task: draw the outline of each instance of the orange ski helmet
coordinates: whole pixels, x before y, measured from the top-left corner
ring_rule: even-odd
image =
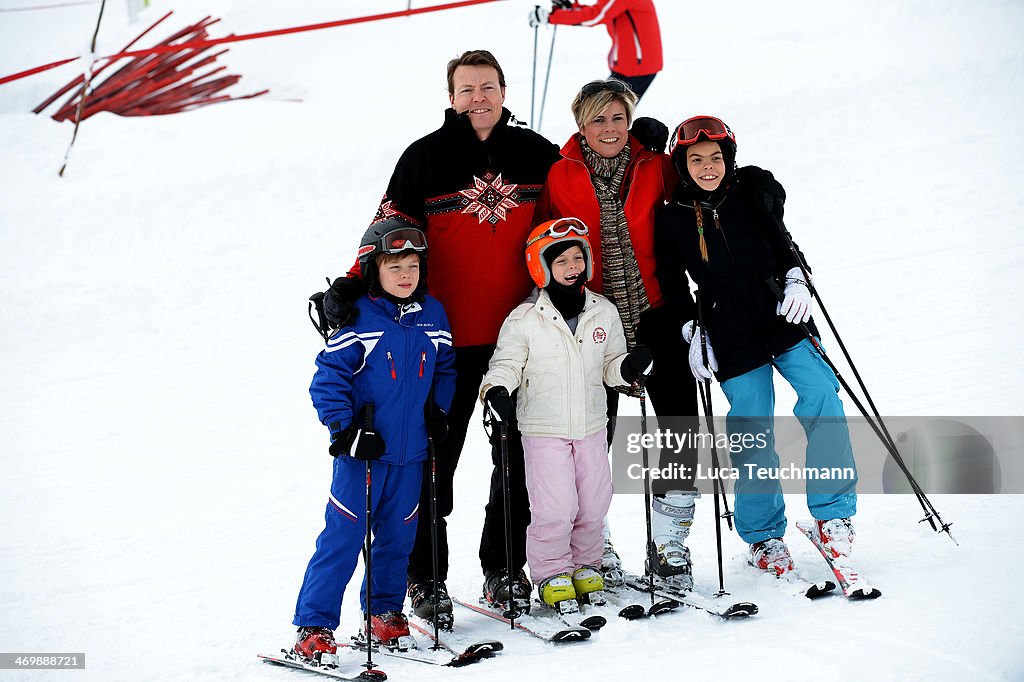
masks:
[[[586,225],[579,218],[567,217],[544,222],[533,230],[526,243],[525,254],[528,269],[533,280],[539,288],[543,288],[549,285],[552,279],[549,265],[543,254],[553,244],[559,243],[576,242],[586,256],[586,282],[593,278],[593,257],[587,236],[589,231]]]

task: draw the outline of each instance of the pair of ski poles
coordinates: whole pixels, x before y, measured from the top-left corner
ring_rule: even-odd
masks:
[[[955,544],[959,544],[949,531],[952,524],[943,521],[938,511],[924,492],[905,463],[843,341],[817,290],[812,283],[807,265],[780,216],[774,215],[774,219],[779,232],[798,265],[810,293],[817,302],[818,306],[855,377],[859,387],[872,410],[870,415],[862,402],[828,356],[821,345],[811,332],[806,323],[800,323],[801,330],[823,360],[835,374],[840,384],[853,401],[863,417],[880,440],[883,446],[906,477],[925,515],[919,522],[928,522],[933,531],[946,533]],[[766,282],[781,303],[784,298],[784,293],[772,278]]]
[[[553,57],[553,53],[558,26],[553,27],[550,44],[539,115],[535,123],[534,116],[537,84],[536,83],[538,56],[539,24],[534,27],[533,64],[532,71],[531,94],[530,128],[539,133],[541,129]],[[539,10],[541,6],[537,5],[534,9]]]
[[[508,423],[498,417],[485,401],[484,408],[484,423],[485,429],[494,424],[499,427],[499,440],[500,464],[502,471],[502,486],[506,564],[506,587],[509,596],[508,609],[502,615],[510,621],[510,629],[515,629],[515,621],[517,613],[514,607],[513,574],[512,543],[511,535],[510,474],[510,469],[508,447]]]
[[[716,523],[716,535],[719,588],[716,597],[728,594],[724,586],[723,541],[721,529],[721,520],[725,519],[732,531],[732,513],[729,509],[724,487],[721,477],[715,477],[713,493]],[[648,564],[647,571],[649,584],[648,589],[653,604],[655,599],[654,568],[658,563],[657,548],[653,539],[652,514],[652,491],[649,477],[644,476],[644,499],[646,530],[646,555]],[[720,462],[716,442],[710,394],[710,379],[698,383],[699,392],[708,427],[712,435],[712,465],[715,470],[720,470]],[[649,449],[647,445],[647,417],[645,376],[641,375],[637,383],[640,390],[642,463],[644,470],[649,470]],[[707,362],[707,344],[702,332],[701,339],[705,362]],[[705,386],[707,393],[705,397]]]
[[[363,552],[365,568],[366,603],[365,622],[367,649],[367,661],[363,666],[370,670],[375,668],[372,656],[371,614],[372,592],[372,461],[366,460],[365,477],[365,531]],[[433,615],[434,641],[432,649],[440,649],[438,612],[436,607],[439,583],[438,574],[439,561],[438,553],[437,506],[436,471],[437,467],[434,438],[428,434],[428,451],[429,455],[431,532],[433,580],[433,595],[435,606]],[[364,426],[367,431],[373,431],[374,407],[371,402],[364,405]],[[428,397],[428,405],[433,406],[433,394]]]

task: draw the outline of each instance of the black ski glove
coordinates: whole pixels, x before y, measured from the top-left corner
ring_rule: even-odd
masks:
[[[570,9],[574,6],[572,0],[553,0],[552,5],[552,9]]]
[[[786,193],[782,185],[776,180],[771,172],[755,166],[746,166],[736,170],[736,177],[741,187],[745,187],[747,193],[761,212],[772,216],[781,221],[783,216]]]
[[[492,386],[484,396],[485,404],[492,412],[498,425],[505,425],[509,424],[514,413],[514,409],[509,392],[502,386]]]
[[[378,460],[384,455],[386,447],[385,441],[376,431],[351,426],[339,432],[331,431],[337,434],[329,449],[331,456],[347,455],[357,459],[369,461]],[[337,425],[332,423],[332,427]]]
[[[447,437],[448,431],[448,422],[447,413],[441,408],[435,404],[432,400],[428,400],[424,408],[424,413],[425,421],[428,437],[436,444],[441,443]]]
[[[638,345],[626,355],[620,368],[620,372],[624,380],[631,384],[636,383],[642,376],[645,377],[650,374],[653,366],[653,356],[649,348],[645,346]]]
[[[336,329],[352,324],[358,316],[359,312],[355,305],[357,300],[367,293],[367,285],[361,278],[338,277],[324,294],[323,304],[325,314],[329,323]]]
[[[659,120],[649,117],[641,117],[634,120],[629,132],[641,142],[645,148],[656,153],[662,153],[665,151],[669,135],[667,127]]]

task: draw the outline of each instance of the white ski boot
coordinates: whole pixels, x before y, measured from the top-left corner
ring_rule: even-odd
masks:
[[[696,492],[671,491],[662,497],[654,496],[652,503],[652,534],[656,556],[647,558],[647,572],[653,572],[658,582],[675,591],[688,592],[693,589],[692,565],[689,548],[685,546],[685,541],[689,534],[694,515],[695,501],[700,494]]]
[[[780,538],[771,538],[766,540],[755,543],[750,546],[750,553],[749,563],[753,566],[769,573],[775,576],[780,577],[795,570],[792,557],[785,542]]]
[[[825,521],[817,520],[816,525],[819,539],[822,545],[831,555],[833,559],[848,558],[852,549],[852,544],[856,535],[850,518],[844,517]]]

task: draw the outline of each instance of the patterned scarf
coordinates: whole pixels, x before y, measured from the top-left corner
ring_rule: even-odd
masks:
[[[600,226],[603,274],[602,281],[604,295],[615,304],[623,325],[627,343],[627,350],[632,350],[636,345],[636,329],[641,313],[647,310],[650,306],[630,237],[620,192],[630,159],[630,147],[628,142],[616,157],[606,158],[592,150],[581,135],[581,145],[585,161],[591,172],[591,176],[600,208]],[[621,391],[633,396],[633,391]]]
[[[581,139],[584,158],[591,171],[591,177],[599,204],[603,275],[602,280],[604,295],[616,305],[623,324],[627,340],[627,348],[631,350],[636,344],[636,328],[641,313],[650,307],[630,237],[620,191],[630,159],[630,148],[628,143],[616,157],[606,158],[595,152]]]

